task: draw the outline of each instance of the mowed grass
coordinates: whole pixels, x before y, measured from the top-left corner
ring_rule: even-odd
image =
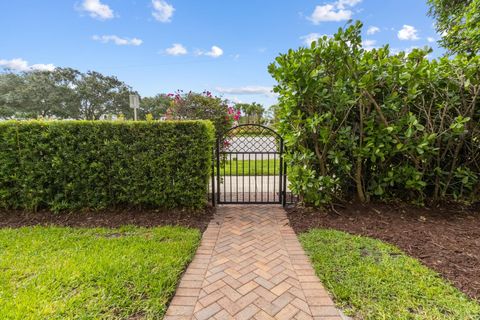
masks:
[[[56,227],[26,227],[18,229],[0,229],[0,319],[161,319],[166,310],[166,305],[173,294],[180,276],[196,250],[200,237],[198,230],[175,227],[146,228],[126,227],[114,230],[110,229],[79,229]]]
[[[313,230],[299,236],[302,244],[312,259],[317,274],[324,284],[333,295],[336,302],[350,315],[358,319],[420,319],[425,320],[432,319],[480,319],[480,305],[466,296],[444,280],[435,272],[422,265],[419,261],[407,256],[401,251],[395,247],[375,239],[351,235],[343,232],[330,230]]]
[[[226,160],[224,166],[222,163],[220,170],[220,175],[233,176],[255,176],[253,175],[262,176],[280,175],[280,159],[256,160],[239,160]]]

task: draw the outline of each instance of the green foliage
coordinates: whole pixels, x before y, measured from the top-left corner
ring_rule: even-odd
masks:
[[[124,227],[117,229],[89,229],[46,227],[30,227],[17,229],[0,229],[0,313],[2,319],[34,320],[39,319],[131,319],[140,317],[144,319],[161,319],[173,294],[183,271],[193,256],[200,240],[200,233],[196,230],[177,227],[148,228]]]
[[[269,126],[276,129],[280,119],[279,118],[279,112],[280,108],[278,104],[274,104],[276,105],[272,105],[267,109],[266,113],[266,117],[268,120]]]
[[[0,108],[10,111],[7,113],[0,113],[0,117],[5,118],[44,118],[57,116],[60,117],[70,117],[74,118],[78,116],[78,111],[74,106],[78,99],[73,88],[79,76],[78,72],[72,69],[63,69],[59,68],[54,71],[44,71],[26,72],[19,74],[12,73],[0,74]]]
[[[147,113],[145,116],[145,120],[148,122],[154,121],[154,117],[151,113]]]
[[[394,320],[405,319],[438,319],[480,319],[480,305],[470,299],[444,280],[435,272],[422,265],[419,261],[407,256],[401,251],[393,246],[374,239],[350,235],[339,231],[329,230],[313,230],[300,236],[300,241],[310,256],[317,274],[324,284],[333,295],[336,302],[350,315],[358,319],[390,319]]]
[[[17,94],[15,94],[16,90],[24,84],[23,79],[19,77],[16,74],[9,73],[5,74],[0,74],[0,119],[8,119],[13,117],[21,104],[21,100]]]
[[[89,71],[85,74],[82,74],[80,79],[76,85],[76,92],[79,103],[79,107],[78,111],[79,115],[76,119],[95,120],[99,120],[103,116],[123,114],[128,116],[129,119],[133,118],[132,114],[132,110],[129,105],[129,95],[133,90],[115,77],[111,76],[106,76],[94,71]]]
[[[480,54],[480,0],[428,0],[430,7],[430,14],[437,19],[437,31],[443,35],[441,41],[442,45],[448,49],[452,53],[464,53],[474,55]]]
[[[84,73],[68,68],[57,68],[52,71],[37,71],[18,73],[8,73],[0,74],[0,119],[27,119],[44,118],[96,120],[121,114],[126,115],[129,119],[133,119],[133,111],[129,106],[129,94],[132,93],[132,89],[114,76],[107,76],[91,71]]]
[[[203,207],[206,203],[206,198],[214,137],[214,129],[210,122],[198,121],[172,122],[118,122],[60,121],[56,122],[28,121],[22,122],[9,121],[0,123],[0,208],[24,209],[33,210],[40,208],[47,208],[56,211],[83,208],[99,209],[119,205],[152,206],[167,208],[178,207]]]
[[[7,119],[61,119],[92,120],[133,119],[133,110],[129,105],[129,94],[136,94],[131,87],[113,76],[107,76],[95,71],[89,71],[84,73],[68,68],[57,68],[52,71],[37,71],[17,73],[0,73],[0,120]],[[143,97],[137,111],[138,119],[150,119],[160,120],[165,118],[183,120],[210,120],[214,123],[218,133],[222,133],[232,126],[233,122],[239,120],[239,114],[229,105],[229,101],[213,95],[207,91],[200,93],[178,91],[174,94],[158,94],[152,97]]]
[[[173,99],[165,94],[159,94],[153,97],[143,97],[140,102],[139,117],[141,119],[145,117],[150,113],[153,119],[159,120],[166,115],[167,111],[172,105]]]
[[[246,117],[242,119],[244,124],[262,124],[263,122],[263,117],[265,112],[265,108],[260,104],[254,102],[252,103],[237,103],[235,106],[236,109],[241,111],[244,115]]]
[[[280,94],[278,113],[280,121],[278,126],[285,139],[288,154],[286,158],[289,165],[289,179],[292,191],[304,197],[305,202],[318,205],[338,200],[348,200],[356,196],[360,201],[401,199],[421,203],[427,200],[453,199],[470,202],[480,200],[480,57],[457,56],[453,59],[430,60],[426,58],[429,50],[415,50],[409,54],[392,54],[387,46],[369,51],[361,47],[361,22],[339,31],[333,38],[323,37],[307,48],[300,48],[279,56],[268,70],[279,83],[274,90]]]
[[[232,107],[229,107],[227,100],[212,95],[211,92],[206,91],[202,93],[187,92],[186,94],[181,91],[179,91],[174,94],[170,94],[173,99],[172,107],[171,108],[172,114],[175,119],[204,120],[210,120],[214,124],[217,136],[223,136],[224,133],[231,128],[236,116]]]

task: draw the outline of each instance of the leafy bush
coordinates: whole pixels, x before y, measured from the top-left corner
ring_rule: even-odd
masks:
[[[234,122],[239,120],[240,114],[235,111],[233,107],[229,106],[229,102],[219,97],[214,96],[208,91],[200,93],[189,92],[185,94],[183,91],[179,91],[174,94],[168,94],[173,100],[171,109],[173,116],[177,119],[202,120],[209,120],[213,122],[218,137],[222,137],[232,126]]]
[[[373,198],[382,200],[401,199],[421,203],[427,200],[453,199],[464,201],[474,201],[480,198],[480,57],[467,57],[460,55],[452,59],[428,60],[429,49],[415,50],[409,54],[402,53],[392,54],[387,46],[369,51],[362,48],[361,30],[362,24],[358,23],[341,30],[332,38],[323,37],[308,48],[300,48],[279,56],[268,70],[279,83],[274,90],[280,94],[279,129],[284,136],[288,150],[289,176],[292,191],[303,196],[305,201],[316,205],[352,198],[355,194],[363,203]]]
[[[21,122],[10,121],[0,123],[0,207],[6,208],[35,210],[39,208],[48,208],[54,211],[83,208],[99,209],[119,205],[150,206],[166,208],[177,207],[203,207],[206,203],[206,198],[214,137],[214,129],[210,122],[200,121],[170,122],[106,122],[70,121],[48,122],[35,121]]]
[[[480,0],[466,0],[462,1],[452,0],[426,0],[430,7],[430,15],[437,19],[435,26],[438,33],[443,35],[440,43],[452,53],[457,53],[462,52],[473,55],[480,55]]]

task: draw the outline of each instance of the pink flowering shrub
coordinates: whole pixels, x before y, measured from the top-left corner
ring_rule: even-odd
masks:
[[[223,136],[227,130],[238,124],[241,114],[241,112],[229,105],[229,101],[213,95],[210,91],[205,91],[201,93],[197,93],[191,92],[185,93],[181,90],[168,95],[172,100],[172,105],[171,109],[173,117],[177,119],[206,120],[211,120],[214,124],[218,136]]]

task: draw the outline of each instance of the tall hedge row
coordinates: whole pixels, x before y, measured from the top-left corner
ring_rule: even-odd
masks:
[[[35,210],[41,208],[46,208],[56,211],[83,208],[100,209],[118,205],[151,206],[163,208],[182,207],[198,208],[205,205],[211,161],[211,152],[214,141],[214,128],[210,122],[200,121],[170,122],[116,122],[62,121],[54,122],[34,121],[22,122],[9,121],[0,123],[0,208]]]
[[[323,37],[309,47],[292,50],[278,57],[270,67],[270,72],[279,83],[274,90],[280,94],[279,129],[284,136],[288,150],[289,178],[291,190],[304,197],[305,202],[316,204],[344,201],[356,198],[363,202],[371,200],[394,201],[398,200],[421,203],[446,200],[469,202],[480,200],[480,56],[470,57],[465,56],[429,58],[429,50],[414,50],[410,53],[393,53],[388,46],[370,50],[362,49],[361,22],[339,31],[334,37]]]

